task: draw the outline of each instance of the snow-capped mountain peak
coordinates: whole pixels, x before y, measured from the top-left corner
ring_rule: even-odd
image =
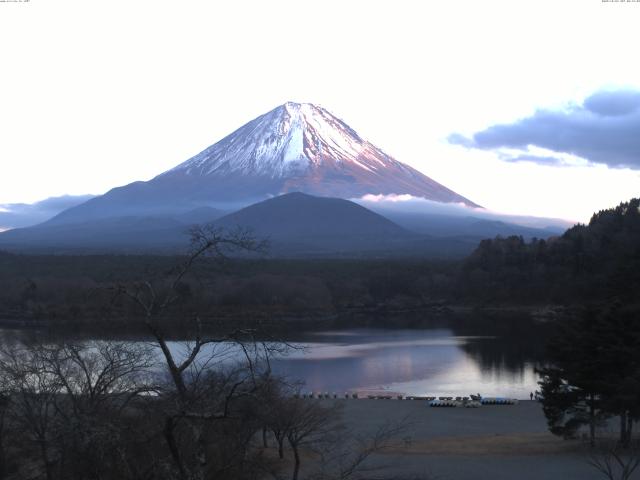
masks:
[[[198,190],[204,185],[218,186],[218,191],[202,192],[197,196],[214,197],[221,195],[236,197],[240,194],[249,194],[255,197],[276,195],[293,191],[299,191],[315,195],[354,198],[369,194],[407,194],[444,202],[461,202],[476,207],[474,203],[441,185],[412,168],[394,159],[360,136],[344,122],[320,106],[308,103],[288,102],[251,121],[221,140],[185,162],[152,180],[164,182],[180,177],[182,185],[190,178],[198,183]]]
[[[354,161],[363,150],[363,142],[358,135],[345,124],[321,107],[307,103],[288,102],[255,119],[192,158],[174,168],[170,172],[183,172],[189,175],[197,175],[201,176],[227,174],[233,172],[249,175],[255,175],[280,178],[303,172],[310,167],[319,165],[323,156],[330,156],[338,161]]]

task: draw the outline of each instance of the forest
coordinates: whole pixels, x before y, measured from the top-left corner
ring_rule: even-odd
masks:
[[[559,305],[568,306],[605,302],[615,298],[633,305],[640,282],[640,226],[639,199],[633,199],[614,208],[595,213],[588,225],[576,225],[559,237],[524,241],[520,236],[483,240],[474,252],[461,262],[425,259],[273,259],[266,256],[251,259],[233,258],[204,258],[194,269],[194,274],[182,284],[185,302],[197,302],[199,311],[207,311],[210,317],[236,317],[250,313],[270,318],[320,319],[363,312],[368,314],[441,309],[448,306],[464,306],[468,308]],[[163,279],[185,259],[179,256],[107,255],[67,256],[10,254],[0,252],[0,319],[5,322],[97,325],[101,322],[114,325],[104,305],[110,305],[113,287],[122,282]]]

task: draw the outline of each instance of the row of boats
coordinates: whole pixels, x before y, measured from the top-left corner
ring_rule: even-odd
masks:
[[[424,401],[428,402],[430,407],[459,407],[476,408],[485,405],[514,405],[518,403],[517,399],[502,397],[482,397],[479,395],[472,395],[468,397],[454,397],[416,396],[390,395],[376,395],[370,394],[365,397],[371,400],[403,400]],[[314,399],[337,399],[344,398],[336,393],[330,393],[326,392],[322,393],[311,392],[295,396],[298,397]],[[360,399],[359,394],[346,392],[343,397],[346,399]]]
[[[514,405],[518,403],[517,399],[506,398],[502,397],[488,397],[476,399],[472,399],[468,397],[458,397],[455,399],[443,399],[441,397],[438,399],[434,399],[429,402],[430,407],[454,407],[477,408],[483,405]]]

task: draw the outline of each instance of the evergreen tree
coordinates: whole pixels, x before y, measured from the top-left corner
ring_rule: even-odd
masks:
[[[581,426],[589,425],[591,444],[595,439],[595,429],[600,420],[614,415],[620,417],[620,442],[626,446],[631,438],[631,426],[640,416],[640,325],[633,312],[625,312],[618,304],[603,311],[587,310],[582,316],[562,324],[549,347],[549,358],[553,366],[540,370],[543,408],[551,433],[568,437],[574,436]]]

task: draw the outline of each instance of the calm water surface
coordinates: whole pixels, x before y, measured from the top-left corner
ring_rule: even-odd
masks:
[[[483,335],[476,335],[478,328],[469,329],[454,327],[415,329],[394,329],[360,328],[303,333],[290,342],[296,346],[285,354],[276,356],[270,361],[273,372],[294,381],[304,381],[303,390],[309,392],[359,392],[363,394],[381,392],[409,395],[434,396],[464,396],[478,392],[485,396],[505,396],[523,399],[538,387],[535,366],[541,360],[534,347],[542,342],[531,333],[523,332],[521,323],[511,329],[482,329]],[[238,350],[222,343],[207,346],[208,353],[219,351],[220,365],[241,359]],[[184,350],[184,342],[171,342],[171,348],[178,357]],[[162,365],[161,355],[158,350],[158,366]],[[1,336],[7,338],[5,330]]]
[[[317,332],[305,335],[305,339],[294,344],[301,349],[296,349],[283,356],[277,356],[271,362],[274,373],[305,382],[304,390],[318,392],[391,392],[406,395],[463,396],[478,392],[485,396],[506,396],[523,399],[537,388],[534,362],[518,356],[514,359],[504,349],[505,339],[491,336],[462,336],[454,334],[453,330],[444,328],[413,330],[361,329]]]

